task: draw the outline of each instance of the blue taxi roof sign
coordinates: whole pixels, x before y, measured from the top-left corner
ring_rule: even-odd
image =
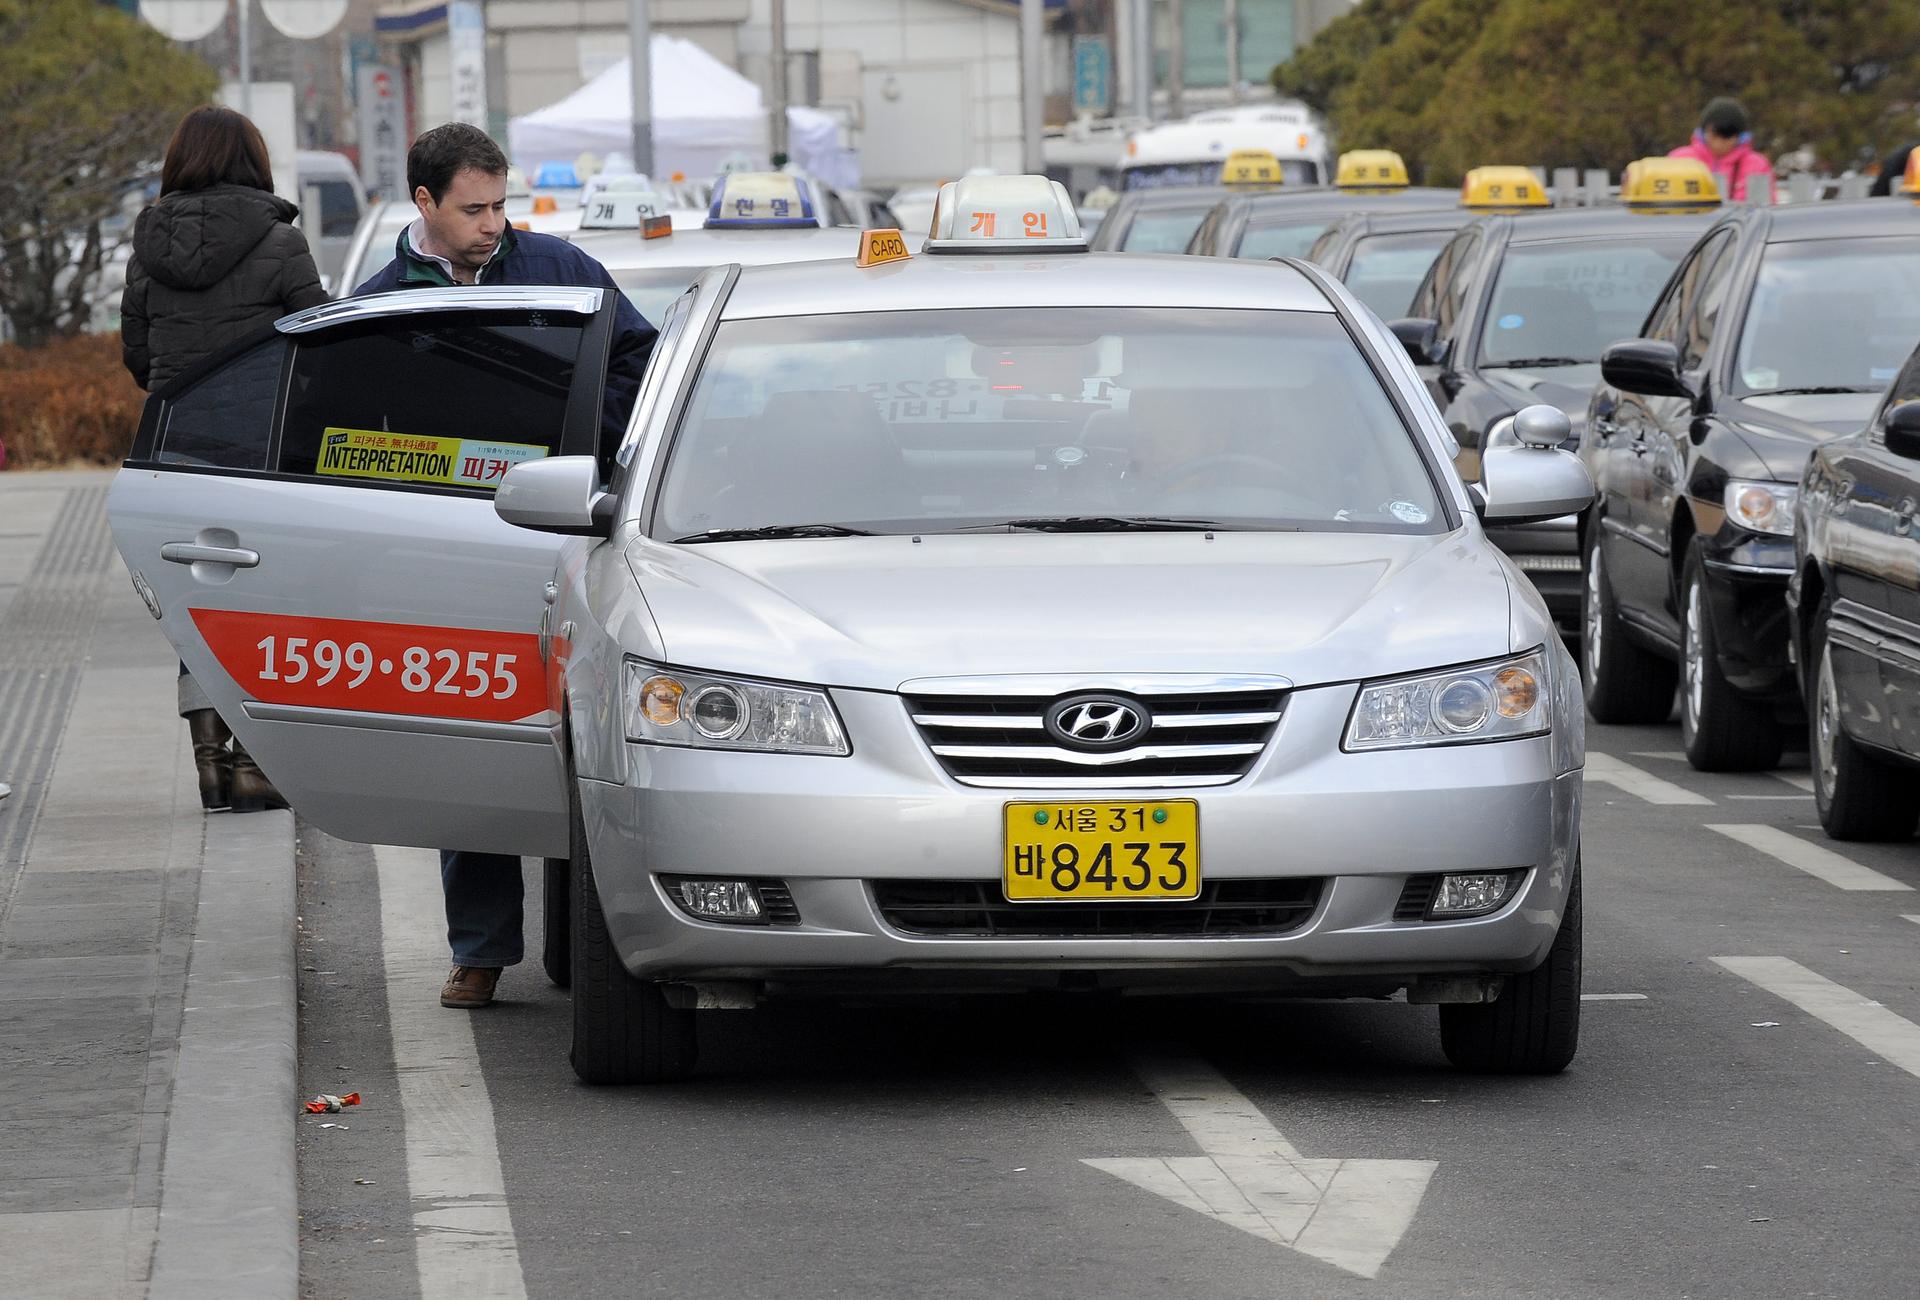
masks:
[[[532,183],[535,188],[577,188],[582,183],[572,162],[550,161],[539,166]]]
[[[753,229],[817,227],[819,222],[810,192],[800,178],[786,173],[741,171],[722,174],[716,181],[704,227],[710,229]]]
[[[922,250],[928,253],[1061,252],[1084,252],[1088,248],[1075,207],[1063,184],[1040,175],[970,176],[943,184],[938,191],[930,235]]]

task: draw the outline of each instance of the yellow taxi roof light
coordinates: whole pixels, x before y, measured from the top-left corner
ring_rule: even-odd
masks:
[[[673,234],[672,218],[668,215],[660,215],[643,216],[640,221],[640,231],[643,241],[669,237]]]
[[[1086,242],[1075,208],[1063,184],[1040,175],[970,176],[942,184],[937,196],[930,235],[923,252],[1086,251]]]
[[[896,228],[877,228],[863,231],[856,263],[861,268],[909,258],[910,254],[901,231]]]
[[[1404,161],[1398,153],[1390,150],[1353,150],[1340,154],[1336,168],[1336,187],[1346,190],[1380,190],[1406,188],[1410,183]]]
[[[558,208],[557,200],[552,195],[540,195],[533,198],[532,211],[534,215],[545,215],[555,213]]]
[[[1467,173],[1462,182],[1460,205],[1470,210],[1493,212],[1514,212],[1550,206],[1545,184],[1528,168],[1523,166],[1499,165],[1474,168]]]
[[[1281,185],[1284,179],[1282,166],[1272,151],[1243,149],[1230,152],[1222,166],[1220,183],[1224,185]]]
[[[1897,192],[1912,196],[1916,203],[1920,203],[1920,148],[1910,151],[1902,178],[1897,184]]]
[[[1643,213],[1666,214],[1704,211],[1720,205],[1721,194],[1711,171],[1698,159],[1657,156],[1640,159],[1628,164],[1622,178],[1619,198],[1624,207]]]

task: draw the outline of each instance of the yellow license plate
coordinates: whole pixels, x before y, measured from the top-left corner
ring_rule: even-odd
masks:
[[[1012,902],[1108,902],[1138,900],[1190,900],[1198,897],[1200,886],[1197,803],[1191,799],[1143,802],[1018,802],[1004,805],[1004,894]]]

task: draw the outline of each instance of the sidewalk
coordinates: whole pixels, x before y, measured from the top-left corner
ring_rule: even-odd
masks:
[[[0,778],[14,789],[0,805],[0,1257],[9,1261],[0,1292],[40,1297],[293,1296],[296,1286],[294,879],[292,815],[208,816],[200,811],[185,728],[175,715],[175,659],[112,550],[103,512],[109,473],[0,474]]]

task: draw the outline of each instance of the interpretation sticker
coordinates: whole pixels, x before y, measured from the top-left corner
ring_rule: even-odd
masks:
[[[1397,500],[1389,504],[1389,509],[1396,519],[1406,524],[1415,525],[1428,522],[1430,515],[1426,509],[1415,503]]]
[[[329,427],[324,429],[317,473],[324,475],[496,489],[508,470],[516,464],[546,457],[547,449],[536,445]]]
[[[500,722],[539,720],[546,715],[546,696],[538,640],[535,634],[194,608],[190,616],[211,651],[248,698],[267,703],[379,713]]]

